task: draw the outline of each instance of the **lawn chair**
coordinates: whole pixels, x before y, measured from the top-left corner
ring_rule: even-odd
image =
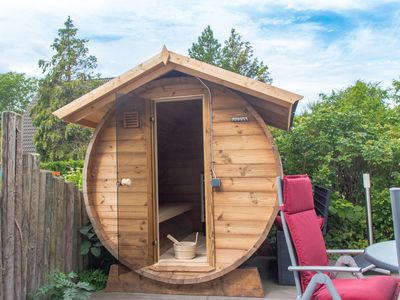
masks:
[[[344,299],[359,300],[372,299],[376,300],[383,299],[397,299],[400,290],[399,279],[387,276],[376,276],[364,278],[362,273],[368,270],[355,266],[328,266],[328,254],[358,254],[361,250],[327,250],[323,238],[314,208],[311,181],[307,175],[284,176],[284,185],[282,190],[281,178],[277,177],[278,196],[283,227],[292,265],[288,269],[294,273],[297,295],[297,299]],[[338,272],[346,272],[354,274],[357,278],[334,279]],[[340,260],[351,265],[352,261],[348,257]]]

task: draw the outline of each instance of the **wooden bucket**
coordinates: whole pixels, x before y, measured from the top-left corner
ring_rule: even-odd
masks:
[[[174,242],[174,248],[175,258],[178,259],[186,260],[193,259],[196,255],[197,244],[194,242],[189,242],[181,241],[180,244],[182,245],[175,244]]]

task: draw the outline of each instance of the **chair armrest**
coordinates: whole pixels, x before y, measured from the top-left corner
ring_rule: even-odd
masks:
[[[344,254],[351,255],[360,254],[364,253],[364,250],[360,249],[327,249],[326,252],[328,254]]]
[[[288,269],[290,271],[306,271],[325,272],[347,272],[354,273],[361,272],[363,268],[357,267],[348,267],[328,266],[289,266]]]

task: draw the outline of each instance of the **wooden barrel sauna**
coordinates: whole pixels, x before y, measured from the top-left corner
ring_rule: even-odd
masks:
[[[164,78],[152,81],[130,93],[119,97],[106,108],[108,112],[97,126],[86,155],[84,171],[84,192],[87,211],[97,234],[104,246],[122,263],[143,276],[159,281],[176,284],[191,284],[209,281],[223,275],[240,266],[256,251],[266,238],[278,210],[275,181],[276,176],[282,173],[280,158],[272,137],[264,121],[253,107],[240,93],[214,83],[201,81],[195,77],[181,76]],[[170,233],[180,239],[192,239],[195,232],[201,232],[203,245],[197,257],[191,261],[174,261],[170,254],[172,244],[165,236]],[[212,188],[211,183],[213,177],[220,179],[220,186]],[[131,179],[132,185],[121,185],[121,179]]]
[[[131,272],[160,282],[180,285],[202,283],[215,279],[239,267],[257,250],[266,238],[277,212],[275,177],[282,174],[279,154],[266,124],[289,131],[294,112],[301,96],[290,92],[172,52],[164,47],[159,54],[55,111],[54,115],[68,122],[95,128],[85,159],[83,185],[86,209],[96,232],[103,245]],[[196,255],[193,259],[175,259],[172,244],[167,238],[168,233],[180,241],[193,241],[198,232]]]

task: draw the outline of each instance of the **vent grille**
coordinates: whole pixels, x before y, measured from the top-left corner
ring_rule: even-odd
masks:
[[[124,112],[124,128],[136,128],[140,127],[139,115],[138,111],[133,111],[131,112]]]

